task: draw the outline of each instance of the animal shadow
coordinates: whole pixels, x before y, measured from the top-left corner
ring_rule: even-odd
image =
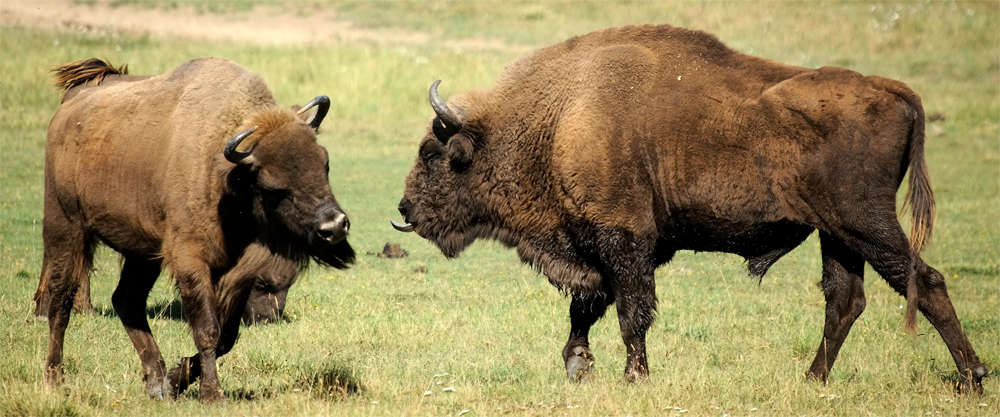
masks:
[[[364,388],[352,369],[339,364],[326,364],[321,368],[306,372],[295,382],[294,387],[310,393],[313,397],[334,400],[341,399],[364,392]]]
[[[225,395],[231,401],[253,401],[270,399],[281,393],[288,392],[305,392],[318,399],[336,401],[361,393],[365,390],[359,379],[355,375],[354,371],[344,366],[338,365],[325,365],[322,369],[305,370],[289,384],[271,383],[264,387],[253,388],[241,387],[226,391]],[[186,397],[194,399],[198,398],[198,387],[194,387],[183,395]]]
[[[242,388],[236,388],[238,389],[227,391],[225,394],[230,401],[254,401],[272,398],[275,394],[272,389],[268,388],[257,390]],[[198,398],[195,394],[192,398]]]
[[[148,317],[156,319],[166,319],[186,321],[183,309],[183,305],[179,299],[175,298],[170,300],[160,302],[151,306],[147,306],[146,313]]]

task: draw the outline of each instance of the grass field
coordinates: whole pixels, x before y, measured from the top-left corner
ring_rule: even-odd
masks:
[[[568,301],[501,245],[482,241],[451,262],[415,235],[395,233],[389,225],[431,111],[425,100],[428,84],[440,77],[442,95],[489,86],[504,66],[523,52],[601,27],[635,23],[666,23],[709,31],[737,50],[802,66],[839,65],[904,81],[921,95],[929,116],[926,151],[939,209],[934,241],[923,258],[947,275],[950,293],[966,333],[991,371],[1000,369],[1000,57],[1000,6],[994,2],[863,3],[859,2],[663,2],[388,2],[344,1],[323,13],[368,35],[300,44],[203,40],[95,27],[43,27],[4,18],[0,31],[0,265],[0,415],[573,415],[838,415],[1000,415],[997,378],[986,378],[984,396],[960,396],[953,393],[954,365],[940,337],[923,318],[916,338],[902,333],[902,300],[871,270],[866,271],[868,306],[847,340],[827,386],[803,379],[822,334],[824,303],[818,283],[822,266],[815,236],[776,264],[761,282],[747,277],[742,259],[732,255],[682,253],[657,272],[659,315],[648,336],[651,379],[643,384],[623,384],[624,350],[613,310],[593,328],[591,342],[598,361],[592,378],[579,384],[566,381],[560,354],[568,332]],[[283,105],[300,104],[318,94],[329,94],[334,103],[319,139],[332,152],[332,189],[352,220],[351,242],[360,255],[354,268],[342,272],[311,267],[291,291],[286,322],[244,329],[234,351],[220,360],[220,378],[229,401],[208,407],[198,403],[196,385],[176,401],[153,401],[145,398],[139,361],[109,302],[120,264],[116,253],[99,250],[92,280],[96,315],[73,315],[66,341],[64,386],[52,390],[42,384],[42,369],[47,346],[47,323],[30,315],[41,262],[42,168],[46,126],[60,99],[48,70],[57,64],[95,55],[129,67],[134,74],[162,73],[190,58],[208,55],[228,57],[261,74]],[[296,19],[325,2],[300,2],[279,11],[273,1],[161,2],[121,0],[94,7],[157,11],[166,19],[181,11],[242,19],[260,8]],[[152,328],[168,363],[195,352],[190,332],[171,307],[177,299],[172,282],[163,276],[149,299]],[[386,242],[399,242],[411,255],[398,261],[374,257]],[[402,32],[420,41],[392,41]]]

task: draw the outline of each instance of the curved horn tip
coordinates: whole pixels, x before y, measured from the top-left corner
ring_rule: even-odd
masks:
[[[296,114],[301,114],[307,112],[313,107],[318,106],[317,111],[313,118],[308,123],[314,130],[319,128],[319,127],[326,115],[330,107],[331,101],[329,97],[325,95],[320,95],[315,97],[298,110]]]
[[[326,95],[320,95],[315,97],[308,102],[299,109],[297,110],[297,114],[301,114],[307,111],[313,107],[317,105],[329,105],[331,102],[330,98]]]
[[[245,139],[257,130],[257,125],[247,130],[234,135],[226,144],[223,153],[225,158],[229,161],[235,164],[246,162],[246,159],[251,156],[253,150],[252,148],[246,152],[238,151],[237,148],[241,143]]]
[[[415,226],[409,223],[401,224],[390,218],[390,222],[393,228],[401,232],[412,232],[415,228]]]
[[[462,126],[462,121],[460,116],[447,106],[446,102],[442,100],[437,90],[438,85],[440,84],[441,80],[435,80],[432,84],[429,90],[429,98],[430,104],[437,116],[445,126],[446,129],[453,130],[459,130]]]
[[[429,89],[429,96],[432,106],[439,104],[444,104],[440,97],[438,92],[438,88],[442,80],[436,80],[432,82],[432,83]]]

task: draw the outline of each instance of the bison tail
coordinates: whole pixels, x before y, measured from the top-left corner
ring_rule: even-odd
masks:
[[[55,74],[55,83],[57,87],[64,91],[94,81],[99,85],[107,75],[124,75],[128,73],[127,65],[123,65],[117,68],[106,62],[96,58],[89,58],[65,64],[57,67],[52,70]]]
[[[904,168],[909,167],[909,187],[903,202],[902,211],[912,210],[913,221],[910,236],[910,251],[916,256],[929,244],[934,225],[936,206],[924,154],[925,130],[925,115],[920,97],[901,82],[876,77],[883,88],[903,99],[912,110],[912,123],[908,140],[908,153],[903,164]],[[918,291],[916,279],[918,274],[914,270],[908,278],[906,292],[907,305],[904,320],[904,327],[911,335],[916,333],[916,318]]]
[[[910,160],[909,188],[903,204],[904,211],[908,204],[912,211],[913,221],[910,237],[910,249],[916,256],[929,244],[933,229],[936,212],[936,204],[930,182],[929,175],[924,155],[924,132],[925,122],[924,111],[917,97],[915,103],[910,103],[917,113],[913,122],[913,127],[911,131],[909,156]],[[904,322],[904,328],[912,335],[916,334],[917,288],[916,282],[917,272],[912,272],[907,285],[907,307]]]
[[[898,94],[903,97],[915,112],[909,140],[909,188],[903,203],[904,213],[907,208],[912,209],[913,221],[910,237],[910,247],[914,254],[918,254],[929,244],[934,225],[936,213],[936,205],[930,181],[924,154],[925,128],[925,120],[924,111],[919,98],[911,91],[907,89],[908,95]]]

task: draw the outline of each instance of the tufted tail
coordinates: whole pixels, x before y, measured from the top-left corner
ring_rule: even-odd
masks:
[[[56,80],[56,86],[64,91],[89,82],[94,81],[99,85],[107,75],[124,75],[128,73],[127,64],[116,68],[102,60],[95,58],[89,58],[61,65],[53,69]]]

